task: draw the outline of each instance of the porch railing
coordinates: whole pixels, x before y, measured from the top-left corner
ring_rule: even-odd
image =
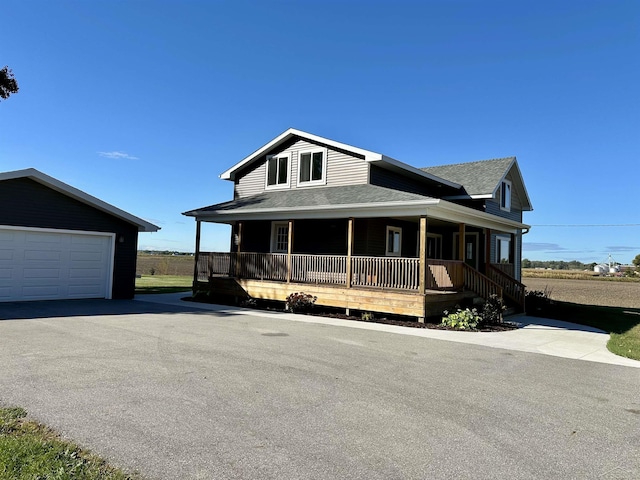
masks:
[[[503,290],[501,286],[469,265],[463,262],[464,282],[464,288],[473,292],[485,299],[494,294],[501,298],[503,295]]]
[[[442,289],[447,289],[456,290],[464,287],[463,262],[454,260],[427,259],[427,265],[426,288],[435,290]]]
[[[287,281],[287,255],[276,253],[235,253],[235,276],[243,278],[264,280]]]
[[[418,290],[419,286],[419,258],[387,257],[371,257],[357,256],[352,258],[352,286],[362,286],[410,290]]]
[[[207,281],[210,277],[219,275],[261,280],[288,281],[303,283],[347,285],[347,256],[339,255],[319,255],[291,254],[290,278],[287,254],[263,253],[217,253],[201,252],[197,259],[197,281]],[[351,286],[409,290],[419,291],[420,267],[418,258],[390,257],[372,257],[356,256],[351,258]],[[427,259],[425,288],[435,290],[455,290],[468,289],[485,298],[494,293],[500,295],[507,284],[506,280],[498,282],[483,275],[462,261]],[[496,268],[492,276],[504,275]]]
[[[503,288],[504,295],[513,302],[517,304],[522,309],[524,309],[525,303],[526,288],[524,284],[516,280],[516,279],[504,272],[502,268],[498,267],[499,264],[491,264],[488,269],[488,276]]]
[[[297,282],[308,283],[345,284],[347,275],[346,270],[347,257],[340,255],[318,255],[292,254],[291,259],[291,281]]]
[[[515,276],[515,272],[514,265],[511,263],[495,263],[490,265],[495,269],[498,270],[507,275],[513,278]]]

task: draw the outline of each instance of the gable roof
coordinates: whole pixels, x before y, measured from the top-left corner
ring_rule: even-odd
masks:
[[[511,171],[516,180],[513,185],[522,201],[522,210],[532,210],[531,203],[515,156],[495,159],[422,168],[421,170],[457,183],[461,184],[469,197],[473,199],[493,198],[503,181]],[[448,197],[453,198],[465,198],[463,197]]]
[[[409,174],[433,181],[454,188],[460,188],[461,185],[450,180],[441,178],[431,173],[414,167],[379,153],[353,146],[299,130],[290,128],[221,174],[219,178],[227,180],[234,180],[237,172],[257,161],[264,155],[295,137],[301,138],[342,150],[352,153],[363,158],[365,162],[375,163],[384,168],[401,172],[405,174]]]
[[[64,183],[33,168],[19,170],[0,173],[0,181],[25,178],[30,179],[74,199],[136,226],[140,232],[153,232],[158,231],[160,227],[128,213],[120,209],[69,185]]]

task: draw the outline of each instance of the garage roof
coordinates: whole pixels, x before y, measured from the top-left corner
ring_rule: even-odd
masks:
[[[25,169],[0,173],[0,181],[23,178],[27,178],[37,182],[72,198],[125,221],[137,226],[139,232],[156,232],[161,228],[157,226],[94,197],[84,192],[43,173],[36,169],[32,168]]]

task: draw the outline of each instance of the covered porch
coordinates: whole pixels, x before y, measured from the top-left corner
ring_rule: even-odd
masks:
[[[318,297],[318,304],[341,308],[409,315],[422,319],[442,312],[469,298],[485,299],[494,294],[509,300],[520,309],[524,303],[524,286],[513,277],[515,263],[497,263],[494,241],[498,237],[488,228],[422,217],[365,218],[271,221],[237,221],[232,224],[232,252],[200,252],[200,221],[197,221],[194,287],[212,289],[215,293],[283,301],[289,293],[302,290]],[[508,244],[514,247],[516,242],[512,240]]]

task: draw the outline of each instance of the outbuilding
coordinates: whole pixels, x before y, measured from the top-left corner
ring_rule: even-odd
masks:
[[[156,232],[159,227],[115,207],[33,168],[0,173],[0,302],[14,301],[99,298],[127,299],[134,297],[138,236],[138,232]]]

